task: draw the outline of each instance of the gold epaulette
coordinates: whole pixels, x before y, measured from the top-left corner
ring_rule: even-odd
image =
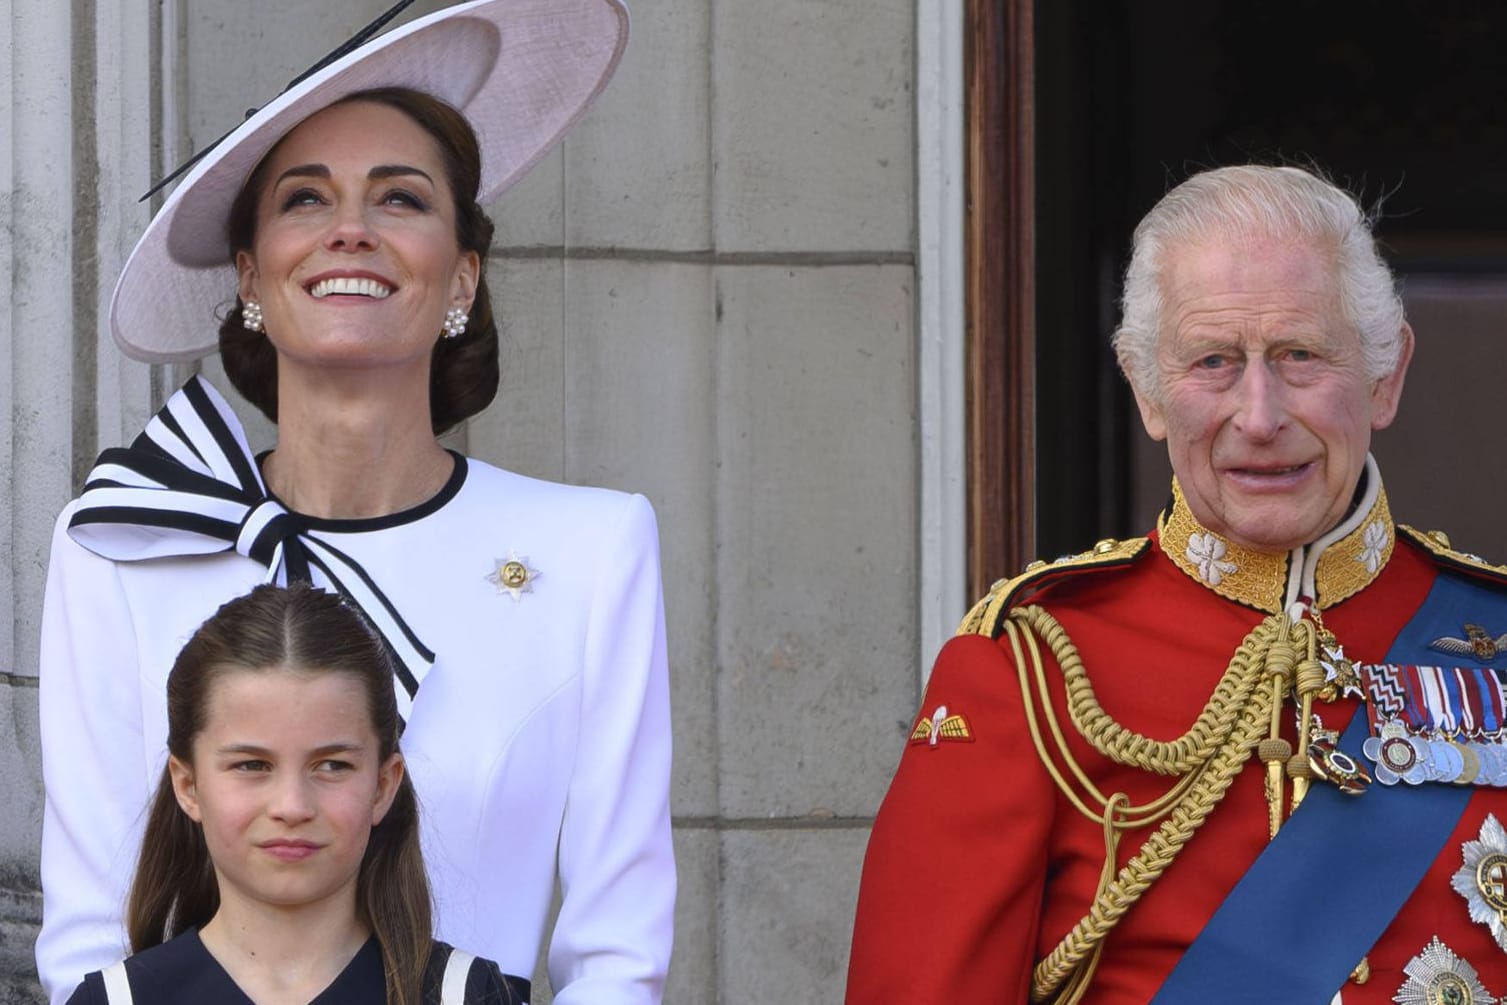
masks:
[[[1429,553],[1439,564],[1474,576],[1507,585],[1507,566],[1494,565],[1473,554],[1454,550],[1447,535],[1442,531],[1437,530],[1422,532],[1403,524],[1398,524],[1397,529],[1400,534]]]
[[[1091,550],[1061,557],[1052,562],[1036,561],[1027,566],[1026,570],[1013,578],[999,580],[991,588],[988,594],[976,603],[961,622],[956,634],[961,635],[977,634],[997,638],[1003,630],[1005,616],[1018,599],[1062,578],[1100,570],[1123,568],[1138,559],[1149,548],[1149,538],[1139,537],[1125,540],[1105,539],[1097,542]]]

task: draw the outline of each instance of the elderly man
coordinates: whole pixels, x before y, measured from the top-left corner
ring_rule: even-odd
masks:
[[[1395,416],[1414,339],[1365,217],[1351,196],[1298,168],[1234,167],[1201,173],[1170,192],[1138,227],[1115,346],[1150,436],[1166,441],[1175,476],[1171,502],[1150,537],[1099,545],[995,586],[943,651],[868,846],[850,968],[848,1003],[1181,1002],[1485,1004],[1507,993],[1507,756],[1502,745],[1507,657],[1507,573],[1393,521],[1368,441]]]

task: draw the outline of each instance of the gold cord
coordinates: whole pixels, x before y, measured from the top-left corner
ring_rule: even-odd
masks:
[[[1039,606],[1029,606],[1011,611],[1005,627],[1015,658],[1028,726],[1039,757],[1060,790],[1078,811],[1104,826],[1106,854],[1098,889],[1088,912],[1033,970],[1031,1001],[1074,1005],[1083,997],[1096,970],[1105,937],[1166,868],[1211,812],[1269,730],[1282,695],[1259,686],[1279,666],[1294,667],[1298,652],[1289,636],[1293,627],[1284,614],[1267,618],[1248,635],[1232,657],[1212,696],[1190,730],[1175,741],[1156,741],[1120,726],[1099,705],[1077,652],[1061,625]],[[1104,796],[1072,756],[1052,706],[1045,667],[1035,639],[1046,642],[1064,678],[1069,713],[1076,728],[1097,751],[1115,762],[1180,778],[1165,795],[1143,806],[1134,806],[1123,792]],[[1120,835],[1165,817],[1126,866],[1115,869]]]
[[[1010,618],[1020,621],[1043,639],[1057,658],[1068,692],[1069,708],[1078,731],[1099,752],[1114,761],[1164,775],[1182,775],[1193,769],[1227,741],[1233,724],[1256,682],[1227,670],[1218,683],[1211,698],[1190,729],[1175,741],[1156,741],[1133,732],[1120,725],[1099,707],[1082,661],[1062,626],[1041,607],[1033,605],[1011,611]]]

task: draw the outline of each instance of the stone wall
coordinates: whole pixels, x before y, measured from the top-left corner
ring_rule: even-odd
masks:
[[[504,381],[496,404],[452,438],[454,446],[531,475],[642,490],[657,507],[663,539],[676,720],[675,826],[682,884],[670,1003],[761,1000],[820,1003],[839,1001],[865,834],[917,701],[921,398],[917,373],[915,0],[636,0],[629,52],[611,88],[566,142],[494,208],[500,233],[489,275],[504,323]],[[133,200],[165,163],[219,135],[388,1],[0,0],[0,274],[11,294],[0,298],[0,470],[11,493],[0,513],[7,574],[0,581],[0,944],[0,1003],[36,1000],[29,945],[39,913],[36,858],[41,806],[36,737],[36,637],[50,525],[99,448],[128,439],[183,375],[122,361],[102,332],[102,304],[148,210]],[[266,446],[273,431],[252,422],[253,438]],[[407,17],[444,6],[420,2]]]

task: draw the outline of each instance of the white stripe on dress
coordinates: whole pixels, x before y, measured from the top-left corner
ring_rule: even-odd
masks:
[[[459,949],[452,949],[446,965],[441,988],[441,1005],[463,1005],[465,998],[466,982],[475,956]]]
[[[111,1005],[133,1005],[133,999],[128,979],[126,974],[125,963],[121,961],[101,971],[107,1002]]]

